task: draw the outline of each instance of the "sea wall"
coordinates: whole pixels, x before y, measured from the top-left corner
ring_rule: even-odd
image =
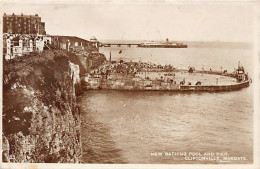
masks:
[[[249,81],[245,81],[240,83],[228,85],[207,85],[195,86],[193,85],[187,86],[188,85],[184,86],[185,85],[180,86],[180,90],[183,91],[229,91],[236,90],[250,86],[249,85],[250,81],[248,80]]]
[[[141,90],[162,91],[169,91],[167,90],[174,91],[227,91],[240,89],[249,86],[249,80],[238,83],[231,84],[225,85],[181,85],[175,82],[167,82],[160,80],[154,80],[144,79],[139,77],[129,78],[108,79],[102,78],[95,78],[91,77],[93,78],[86,78],[84,79],[88,79],[88,83],[84,83],[83,89],[103,89],[124,90]]]
[[[74,90],[79,80],[79,63],[74,55],[65,51],[57,50],[47,51],[41,53],[33,53],[28,56],[22,56],[8,61],[4,61],[3,68],[3,138],[3,162],[22,162],[45,163],[78,163],[81,156],[80,119],[80,112],[76,102],[76,96],[78,88]]]

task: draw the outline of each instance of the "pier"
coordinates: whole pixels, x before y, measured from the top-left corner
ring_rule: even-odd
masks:
[[[108,47],[115,46],[119,47],[124,46],[130,47],[133,46],[137,46],[141,44],[139,43],[101,43],[100,46],[103,47]]]

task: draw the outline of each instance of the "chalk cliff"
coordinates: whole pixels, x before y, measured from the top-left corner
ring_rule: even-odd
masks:
[[[76,56],[65,51],[57,50],[52,51],[46,51],[42,53],[35,53],[4,62],[3,71],[3,138],[2,142],[3,146],[3,162],[30,162],[37,163],[52,162],[75,163],[79,162],[81,154],[80,123],[80,112],[76,102],[76,94],[79,93],[80,86],[79,82],[80,64]]]

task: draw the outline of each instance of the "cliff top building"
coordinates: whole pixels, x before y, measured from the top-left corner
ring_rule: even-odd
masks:
[[[26,15],[20,14],[22,15],[16,15],[13,13],[12,15],[8,15],[5,13],[4,12],[3,21],[3,33],[16,34],[35,34],[46,35],[45,27],[45,23],[43,22],[41,22],[41,17],[38,16],[38,14],[32,15]]]
[[[86,52],[91,53],[98,53],[99,51],[99,47],[98,43],[99,43],[97,39],[92,37],[90,40],[90,41],[77,37],[73,36],[52,36],[52,41],[53,45],[59,48],[64,49],[71,51],[80,51],[84,49]]]

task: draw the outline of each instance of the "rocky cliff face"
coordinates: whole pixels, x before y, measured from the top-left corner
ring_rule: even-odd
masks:
[[[88,70],[89,71],[93,69],[95,69],[99,67],[101,65],[106,61],[107,61],[105,55],[101,53],[93,53],[89,54],[86,60],[86,62]]]
[[[37,53],[4,62],[3,69],[3,150],[3,162],[32,162],[36,163],[49,162],[78,163],[81,155],[80,126],[80,113],[76,103],[76,98],[75,83],[79,78],[79,68],[76,64],[76,56],[60,50],[58,51],[48,51],[41,53]]]

